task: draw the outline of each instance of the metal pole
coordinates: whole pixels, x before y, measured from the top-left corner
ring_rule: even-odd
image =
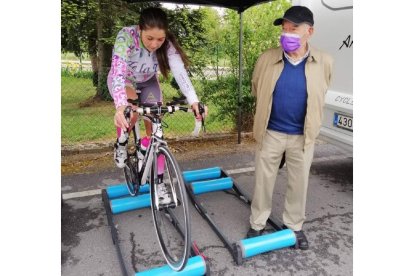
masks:
[[[238,144],[242,143],[241,142],[241,103],[242,85],[242,70],[243,72],[242,63],[242,18],[243,12],[239,12],[239,86],[238,105]]]

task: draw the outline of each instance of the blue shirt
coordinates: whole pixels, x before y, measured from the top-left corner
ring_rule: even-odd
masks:
[[[292,65],[284,56],[284,68],[278,80],[277,80],[273,94],[272,108],[267,128],[276,131],[288,134],[300,135],[303,134],[307,103],[307,93],[305,71],[306,58],[297,65]]]

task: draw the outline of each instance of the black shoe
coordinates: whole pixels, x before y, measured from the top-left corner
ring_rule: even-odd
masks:
[[[305,235],[303,231],[301,230],[299,231],[294,231],[294,234],[295,232],[297,242],[296,243],[294,246],[295,249],[307,250],[309,248],[309,244]]]
[[[247,233],[246,238],[251,238],[256,237],[262,235],[263,231],[265,230],[261,229],[263,230],[255,230],[252,228],[251,227]]]

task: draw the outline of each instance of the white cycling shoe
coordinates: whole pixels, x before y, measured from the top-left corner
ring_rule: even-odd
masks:
[[[126,166],[127,154],[127,147],[126,143],[123,145],[118,142],[116,142],[114,148],[114,159],[115,163],[118,168],[123,168]]]

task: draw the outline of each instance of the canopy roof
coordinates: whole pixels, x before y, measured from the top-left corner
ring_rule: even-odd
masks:
[[[249,7],[262,3],[267,2],[271,2],[268,0],[252,0],[230,1],[223,1],[217,0],[219,1],[207,0],[201,0],[179,1],[170,1],[166,0],[168,1],[159,1],[162,2],[178,4],[197,5],[203,5],[220,7],[234,9],[232,10],[237,10],[238,12],[242,12],[249,8]],[[144,1],[138,0],[126,0],[126,1],[131,3],[138,2],[147,2],[149,1],[143,0]]]

